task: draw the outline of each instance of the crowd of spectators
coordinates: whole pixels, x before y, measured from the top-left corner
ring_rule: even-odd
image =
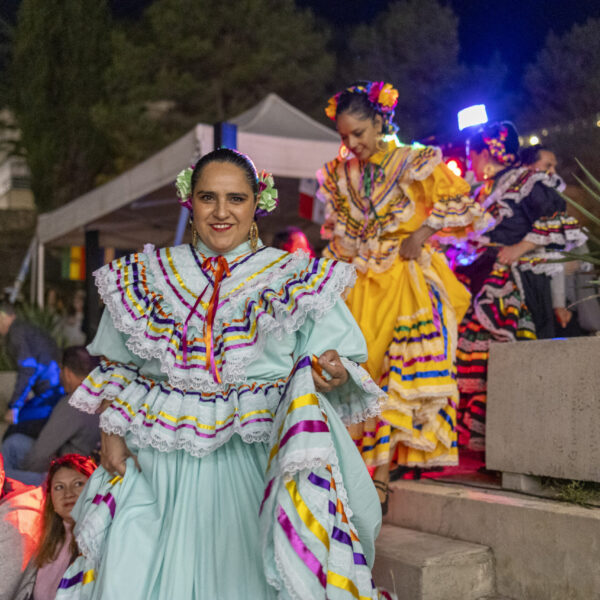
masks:
[[[69,346],[60,354],[58,346],[49,334],[40,327],[20,319],[10,304],[0,302],[0,334],[4,339],[6,350],[16,366],[17,377],[7,410],[3,417],[5,431],[3,436],[0,455],[0,600],[48,600],[54,598],[63,573],[78,551],[71,532],[73,523],[70,512],[87,480],[95,468],[100,442],[98,416],[80,412],[68,404],[70,396],[99,362],[82,346]]]

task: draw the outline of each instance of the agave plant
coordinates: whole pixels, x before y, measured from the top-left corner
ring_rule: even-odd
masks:
[[[600,230],[600,182],[577,160],[578,164],[585,175],[586,181],[575,175],[574,176],[581,187],[586,191],[597,207],[598,211],[591,211],[586,208],[563,193],[560,194],[566,202],[575,208]],[[582,254],[566,251],[563,252],[564,257],[563,261],[578,260],[588,262],[596,266],[600,266],[600,239],[589,230],[589,228],[583,228],[593,249],[587,253]]]

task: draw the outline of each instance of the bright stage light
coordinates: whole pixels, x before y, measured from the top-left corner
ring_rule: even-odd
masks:
[[[465,173],[464,167],[460,160],[455,158],[450,158],[445,161],[448,168],[456,175],[460,177],[463,177]]]
[[[540,143],[540,140],[538,136],[536,135],[531,135],[529,139],[529,144],[533,146],[534,145],[536,145]]]
[[[459,131],[461,131],[465,128],[483,124],[488,122],[488,118],[485,105],[483,103],[478,105],[474,105],[461,110],[457,114]]]

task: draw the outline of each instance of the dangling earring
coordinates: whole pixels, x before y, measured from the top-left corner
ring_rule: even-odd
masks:
[[[489,163],[484,166],[483,172],[483,176],[484,180],[490,179],[494,174],[494,168],[492,164]]]
[[[253,221],[250,227],[249,234],[249,239],[251,250],[254,254],[258,249],[259,231],[257,225],[255,221]]]
[[[192,218],[190,218],[189,221],[190,227],[192,231],[192,238],[193,246],[196,248],[199,237],[194,225]]]
[[[385,137],[383,133],[381,133],[377,135],[376,140],[376,147],[380,152],[384,152],[387,148],[387,144],[385,140]]]

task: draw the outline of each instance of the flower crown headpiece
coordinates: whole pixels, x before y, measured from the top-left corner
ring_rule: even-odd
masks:
[[[263,170],[257,175],[258,179],[258,192],[257,196],[258,200],[255,216],[260,217],[264,216],[274,211],[278,205],[278,192],[274,185],[274,179],[272,175]],[[177,176],[175,183],[179,203],[192,212],[192,174],[195,166],[191,166],[181,171]]]
[[[483,140],[489,150],[491,156],[500,164],[508,166],[513,165],[516,161],[516,155],[512,153],[507,153],[505,142],[508,136],[508,130],[506,126],[501,126],[499,132],[498,137],[487,136],[483,135]]]
[[[360,94],[364,94],[376,112],[382,115],[384,122],[384,133],[393,133],[397,130],[397,126],[392,122],[394,112],[398,102],[398,92],[390,83],[380,82],[369,82],[364,84],[351,86],[331,97],[325,110],[326,115],[332,120],[336,120],[338,104],[343,93]]]

